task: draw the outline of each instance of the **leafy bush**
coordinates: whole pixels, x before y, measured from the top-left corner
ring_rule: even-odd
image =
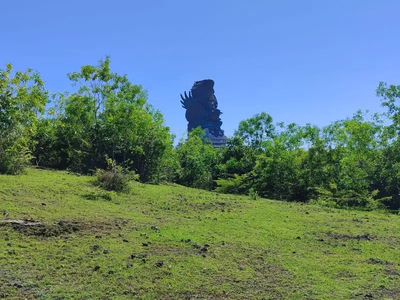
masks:
[[[249,190],[247,182],[248,175],[246,174],[241,175],[235,174],[230,178],[226,179],[217,179],[216,182],[218,186],[216,189],[217,192],[235,194],[245,194]]]
[[[314,194],[316,199],[309,200],[311,204],[318,204],[324,206],[335,208],[342,208],[347,209],[351,208],[361,210],[365,210],[369,211],[379,209],[384,209],[385,207],[382,203],[382,199],[375,199],[379,191],[366,192],[361,194],[354,191],[348,190],[344,190],[340,191],[335,184],[330,184],[330,189],[319,188],[315,188]]]
[[[257,200],[259,197],[258,193],[254,188],[250,188],[249,192],[248,194],[251,200]]]
[[[107,159],[108,166],[107,170],[98,169],[95,174],[96,178],[94,184],[104,189],[109,191],[124,192],[129,192],[129,182],[133,180],[139,180],[138,175],[131,171],[129,171],[120,166],[117,165],[115,161],[111,159]]]
[[[31,158],[29,151],[25,148],[18,150],[18,148],[14,146],[7,149],[3,149],[4,144],[0,142],[0,174],[18,175],[24,172],[24,168],[28,163]]]

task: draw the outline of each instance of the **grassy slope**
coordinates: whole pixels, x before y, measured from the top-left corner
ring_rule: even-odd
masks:
[[[30,170],[26,176],[0,176],[0,213],[7,210],[8,216],[0,215],[0,219],[20,219],[29,218],[46,223],[45,229],[24,231],[0,225],[0,298],[15,299],[194,299],[361,299],[373,297],[377,299],[400,299],[400,217],[395,215],[326,209],[315,206],[279,202],[261,199],[254,201],[244,197],[223,195],[176,186],[153,186],[134,183],[131,195],[105,194],[90,185],[90,178],[73,176],[62,172]],[[210,244],[206,252],[203,244]],[[66,221],[57,226],[59,220]]]

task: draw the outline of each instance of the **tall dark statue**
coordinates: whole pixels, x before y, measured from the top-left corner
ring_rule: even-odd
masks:
[[[186,109],[186,118],[188,122],[188,131],[191,131],[199,126],[206,132],[206,138],[210,139],[215,146],[224,146],[226,143],[226,139],[224,132],[221,128],[222,122],[220,118],[221,112],[218,108],[218,103],[214,93],[214,81],[210,79],[205,79],[207,80],[195,81],[188,95],[185,91],[184,95],[181,94],[181,99],[182,107]]]

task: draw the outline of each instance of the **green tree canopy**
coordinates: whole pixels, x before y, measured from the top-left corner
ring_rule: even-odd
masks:
[[[20,173],[31,158],[29,150],[29,146],[35,142],[31,140],[35,133],[38,117],[43,112],[48,99],[48,95],[43,82],[39,74],[29,69],[24,72],[19,71],[13,72],[12,64],[7,64],[5,69],[0,71],[0,173],[11,174]]]

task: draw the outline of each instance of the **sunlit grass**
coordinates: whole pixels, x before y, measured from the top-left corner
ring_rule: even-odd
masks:
[[[314,206],[219,194],[172,185],[157,186],[132,183],[129,195],[103,191],[91,185],[90,177],[70,175],[64,172],[29,170],[27,175],[13,176],[0,176],[0,211],[2,219],[30,219],[43,222],[48,230],[46,237],[39,231],[13,229],[9,225],[0,227],[0,297],[8,299],[270,299],[361,299],[372,297],[379,299],[400,299],[400,216],[379,212],[363,212],[328,209]]]

